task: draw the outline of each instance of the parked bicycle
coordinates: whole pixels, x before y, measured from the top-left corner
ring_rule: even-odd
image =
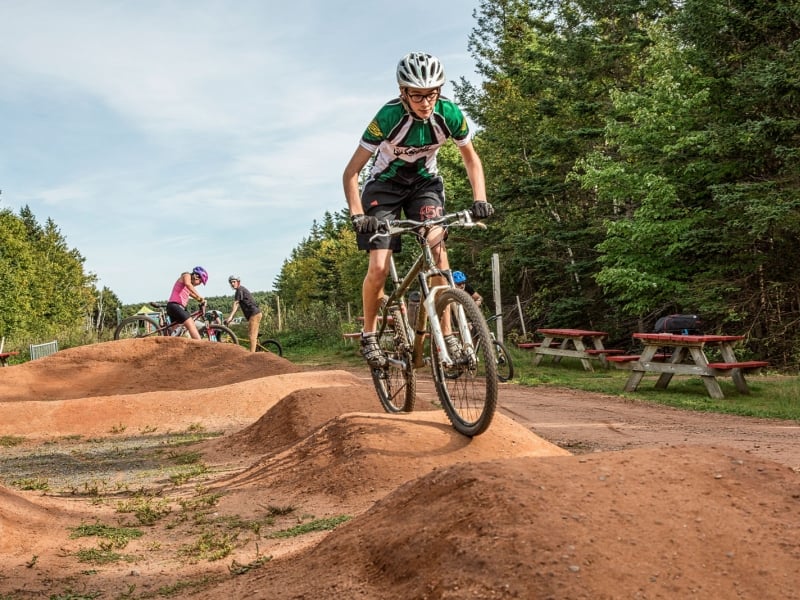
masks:
[[[514,375],[514,371],[513,362],[510,354],[504,344],[497,340],[493,330],[489,328],[492,344],[494,348],[496,356],[497,372],[498,381],[505,382],[510,381]],[[497,320],[502,315],[496,314],[486,319],[487,324]]]
[[[270,352],[283,357],[283,349],[281,343],[277,340],[264,336],[258,339],[256,347],[256,352]],[[240,342],[244,348],[250,349],[250,338],[240,338]]]
[[[122,320],[115,330],[114,340],[155,336],[189,336],[188,331],[181,323],[171,323],[170,319],[166,312],[166,303],[151,302],[150,306],[154,309],[157,319],[145,314],[137,314]],[[234,332],[222,323],[222,312],[215,310],[206,310],[206,305],[201,305],[199,309],[191,314],[197,325],[201,338],[214,342],[238,344],[238,340]]]
[[[258,340],[257,349],[258,353],[262,351],[275,353],[280,356],[283,356],[283,349],[281,343],[277,340],[270,338],[263,337]]]
[[[410,234],[419,240],[422,251],[402,279],[398,275],[393,254],[390,259],[391,292],[381,305],[378,338],[387,360],[387,367],[370,369],[379,399],[385,410],[392,413],[413,411],[416,395],[416,370],[430,364],[438,397],[453,427],[462,434],[469,436],[479,435],[487,430],[495,413],[498,393],[497,366],[492,344],[482,342],[491,340],[491,333],[480,309],[465,291],[455,288],[450,271],[439,270],[426,236],[431,228],[440,227],[446,230],[455,227],[485,227],[484,223],[473,221],[470,211],[466,210],[419,222],[410,220],[383,221],[374,237]],[[457,356],[450,356],[442,330],[441,316],[447,310],[451,311],[452,329],[460,338],[463,347]],[[419,305],[407,305],[405,295],[416,282],[417,288],[412,293],[419,293]],[[448,284],[430,287],[430,279],[435,276],[445,276]]]

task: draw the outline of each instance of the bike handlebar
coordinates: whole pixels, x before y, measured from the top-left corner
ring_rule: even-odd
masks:
[[[378,230],[370,239],[370,242],[380,237],[388,237],[410,232],[417,233],[419,229],[427,229],[438,226],[449,227],[477,227],[481,229],[486,229],[486,225],[480,221],[474,221],[471,211],[469,209],[421,221],[417,221],[408,219],[379,221]]]

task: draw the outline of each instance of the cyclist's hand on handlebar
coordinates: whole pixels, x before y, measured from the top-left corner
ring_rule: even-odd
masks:
[[[367,234],[376,232],[378,228],[379,222],[377,218],[372,216],[368,216],[364,214],[357,214],[350,217],[353,228],[358,233]]]
[[[494,209],[492,205],[486,201],[474,201],[472,206],[470,210],[473,216],[478,219],[490,217],[494,213]]]

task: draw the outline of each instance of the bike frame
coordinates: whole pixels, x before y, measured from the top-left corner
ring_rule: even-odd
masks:
[[[378,331],[378,338],[383,334],[389,321],[388,314],[392,306],[399,305],[401,312],[407,321],[407,306],[404,295],[416,281],[419,285],[421,296],[420,306],[425,309],[417,311],[417,323],[409,323],[410,329],[409,336],[412,341],[412,368],[416,369],[425,366],[424,345],[426,319],[430,319],[431,334],[444,364],[451,366],[455,363],[447,350],[442,329],[441,320],[437,314],[435,307],[437,296],[441,291],[455,287],[450,270],[442,270],[437,267],[427,237],[434,225],[426,228],[425,235],[419,235],[422,251],[401,281],[399,278],[393,252],[389,261],[391,281],[394,289],[382,305],[381,312],[383,316]],[[475,351],[472,339],[462,307],[459,306],[456,320],[464,349],[468,352]],[[447,285],[429,287],[428,280],[436,276],[446,277]]]

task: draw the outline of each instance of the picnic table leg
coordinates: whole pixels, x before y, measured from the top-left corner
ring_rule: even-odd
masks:
[[[636,365],[637,364],[641,365],[642,362],[648,362],[652,360],[657,350],[657,346],[652,346],[646,345],[638,361],[633,365],[631,373],[624,387],[624,391],[633,392],[637,389],[645,373],[645,372],[641,367],[637,370]]]
[[[586,348],[581,339],[575,338],[573,342],[575,349],[579,351],[584,353],[586,352]],[[579,358],[583,366],[584,370],[592,372],[594,371],[590,361],[586,358]]]
[[[673,364],[679,364],[685,359],[686,347],[679,346],[674,348],[670,361]],[[666,389],[674,374],[666,372],[660,375],[656,383],[655,388],[660,389]]]
[[[559,344],[559,348],[564,349],[568,349],[569,341],[570,340],[566,338],[562,340],[563,341]],[[554,355],[552,360],[553,364],[561,362],[562,356]]]
[[[725,397],[720,387],[715,375],[700,375],[706,387],[710,397],[716,399],[721,399]],[[707,359],[701,348],[697,347],[691,347],[689,349],[694,362],[696,365],[705,366],[707,367],[708,363]]]
[[[743,373],[740,369],[732,369],[730,374],[734,384],[738,391],[743,394],[748,395],[750,392]],[[725,362],[737,362],[735,354],[731,343],[722,343],[720,346],[720,352],[722,357]]]
[[[543,358],[544,354],[538,352],[538,349],[534,349],[534,356],[533,365],[538,366]],[[545,348],[549,347],[552,341],[552,337],[545,336],[539,348]]]
[[[592,337],[594,349],[601,351],[605,349],[601,337]],[[609,368],[610,364],[608,363],[606,353],[600,353],[599,357],[601,365],[605,368]]]

